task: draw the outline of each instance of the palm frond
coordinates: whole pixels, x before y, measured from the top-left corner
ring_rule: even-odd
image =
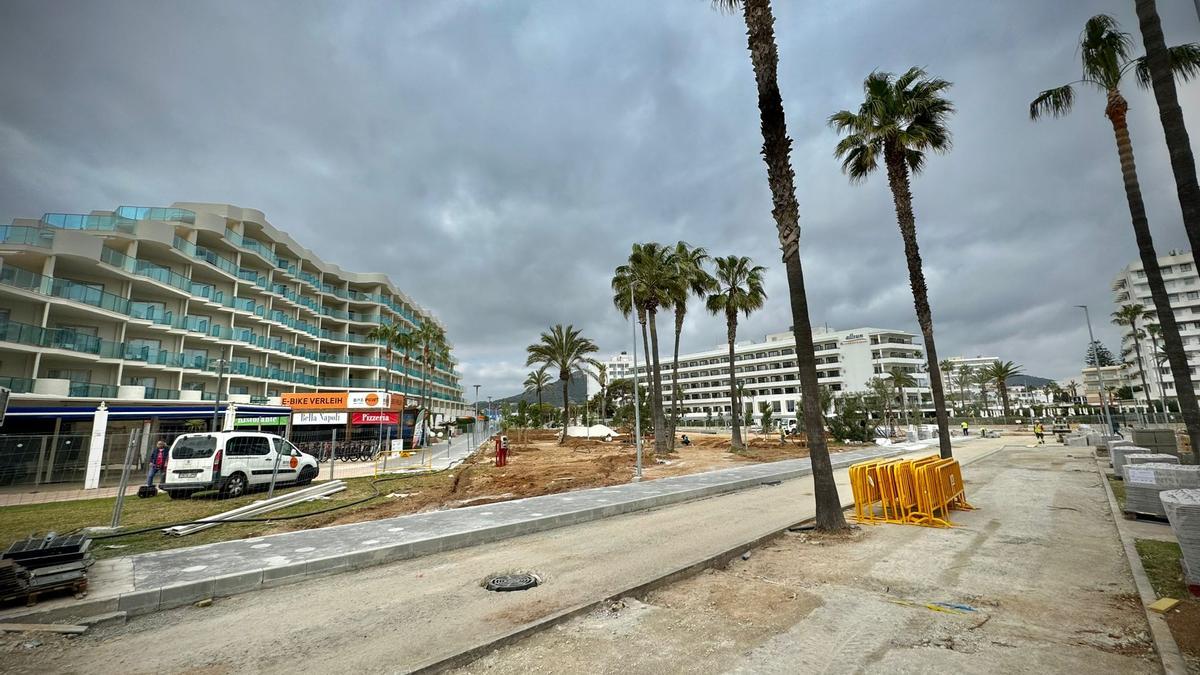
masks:
[[[1200,76],[1200,43],[1188,43],[1168,48],[1169,62],[1172,75],[1185,82]],[[1137,59],[1134,66],[1136,78],[1139,86],[1144,89],[1149,89],[1152,84],[1152,77],[1149,71],[1145,56]]]
[[[741,0],[713,0],[711,2],[713,9],[719,12],[733,14],[741,10]]]
[[[1074,101],[1074,93],[1072,85],[1063,85],[1063,86],[1043,91],[1030,105],[1029,112],[1031,119],[1036,120],[1048,114],[1058,118],[1070,112]]]
[[[1116,87],[1126,64],[1131,60],[1130,55],[1133,48],[1133,42],[1130,34],[1122,31],[1118,22],[1111,16],[1102,14],[1094,16],[1086,23],[1081,36],[1080,48],[1082,60],[1084,79],[1096,81],[1109,90]]]

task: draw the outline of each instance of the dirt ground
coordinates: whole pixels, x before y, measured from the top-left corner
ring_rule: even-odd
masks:
[[[570,438],[560,446],[553,430],[509,432],[510,448],[507,467],[494,467],[492,452],[481,453],[448,474],[445,480],[429,481],[413,491],[399,486],[388,494],[398,495],[356,510],[297,521],[290,529],[302,529],[369,520],[439,509],[488,504],[534,496],[628,483],[636,468],[636,451],[633,445],[617,440]],[[687,446],[677,443],[675,452],[655,458],[644,445],[643,477],[647,480],[708,471],[755,463],[809,457],[804,443],[781,443],[778,437],[754,435],[748,439],[747,450],[731,453],[729,436],[689,434],[693,444]],[[850,450],[852,446],[832,446],[831,452]]]
[[[957,528],[940,530],[896,525],[868,526],[837,537],[792,532],[722,570],[711,570],[636,598],[623,600],[499,650],[462,669],[463,673],[858,672],[1159,672],[1160,668],[1104,496],[1089,458],[1073,456],[1068,447],[1007,450],[1005,460],[970,467],[967,496],[979,510],[956,514]],[[1045,452],[1061,453],[1047,464]]]

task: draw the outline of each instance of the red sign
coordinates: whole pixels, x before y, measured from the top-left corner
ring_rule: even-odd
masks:
[[[398,412],[353,412],[351,419],[353,425],[394,425],[398,423]]]

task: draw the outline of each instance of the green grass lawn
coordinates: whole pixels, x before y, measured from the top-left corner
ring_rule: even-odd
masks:
[[[1124,511],[1126,504],[1126,491],[1124,482],[1113,475],[1107,475],[1109,483],[1119,507]]]
[[[1160,597],[1170,597],[1182,600],[1190,597],[1185,584],[1181,564],[1181,549],[1178,543],[1139,539],[1134,542],[1144,568],[1155,592]]]
[[[239,507],[267,496],[262,490],[237,499],[205,499],[203,494],[186,500],[173,500],[161,493],[155,498],[140,499],[135,496],[125,498],[120,523],[124,531],[150,527],[157,528],[149,532],[93,541],[92,551],[97,559],[251,537],[326,524],[336,517],[373,507],[381,503],[378,499],[332,513],[294,520],[221,525],[184,537],[164,535],[157,527],[204,518]],[[0,507],[0,547],[7,548],[8,543],[34,535],[50,532],[66,533],[85,527],[110,525],[115,499],[108,498]],[[346,479],[347,489],[325,500],[316,500],[273,512],[269,516],[276,517],[309,513],[348,503],[374,494],[371,477]],[[447,474],[433,474],[417,477],[407,477],[380,483],[379,490],[384,494],[396,491],[409,492],[444,484],[450,479]],[[287,487],[276,491],[277,495],[297,488]]]

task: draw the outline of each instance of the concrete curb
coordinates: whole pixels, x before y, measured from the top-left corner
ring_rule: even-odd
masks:
[[[552,614],[525,625],[501,636],[451,656],[425,662],[405,672],[422,675],[440,673],[469,664],[495,650],[515,643],[537,633],[593,611],[601,606],[625,597],[641,597],[656,589],[689,577],[710,568],[722,568],[743,553],[769,543],[792,528],[811,523],[815,520],[814,516],[757,537],[710,556],[695,561],[659,576],[640,582],[624,590],[595,601],[591,601]],[[992,456],[1005,449],[1008,445],[999,447],[962,463],[966,466]],[[854,508],[854,500],[842,502],[843,510]],[[909,450],[898,454],[907,454],[920,451]]]
[[[1152,611],[1147,607],[1158,599],[1143,566],[1132,537],[1128,536],[1117,524],[1116,519],[1124,517],[1113,493],[1100,459],[1095,459],[1097,474],[1105,491],[1113,520],[1113,526],[1117,533],[1126,556],[1150,629],[1151,634],[1164,671],[1168,675],[1187,675],[1188,670],[1184,659],[1164,617]]]

